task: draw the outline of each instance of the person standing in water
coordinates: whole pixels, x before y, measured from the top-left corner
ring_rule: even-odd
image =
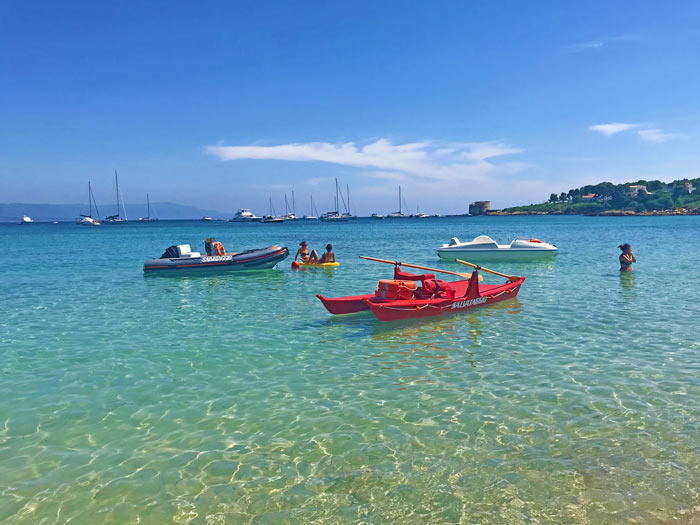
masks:
[[[622,252],[619,257],[620,267],[620,272],[632,272],[631,264],[636,262],[636,258],[633,254],[630,244],[626,243],[619,246]]]

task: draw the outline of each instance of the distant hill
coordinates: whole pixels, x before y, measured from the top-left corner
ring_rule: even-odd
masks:
[[[647,214],[653,212],[671,212],[675,210],[697,211],[700,207],[700,178],[694,179],[682,179],[667,183],[656,180],[642,180],[620,184],[605,182],[594,185],[587,185],[558,195],[553,193],[547,202],[525,206],[519,206],[503,209],[501,213],[587,214],[597,215],[618,211]]]
[[[67,221],[74,220],[82,213],[87,213],[88,209],[85,204],[34,204],[10,203],[8,204],[0,204],[0,222],[18,222],[23,215],[29,215],[35,222],[52,221]],[[201,219],[204,215],[217,219],[231,218],[234,212],[223,212],[167,202],[151,203],[151,215],[164,220],[193,219]],[[136,220],[147,215],[147,209],[145,204],[127,204],[126,209],[128,220]],[[115,205],[99,206],[99,213],[102,218],[116,212]]]

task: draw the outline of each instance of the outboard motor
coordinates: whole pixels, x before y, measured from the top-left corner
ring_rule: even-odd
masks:
[[[173,245],[173,246],[168,247],[164,253],[162,254],[160,258],[163,259],[178,258],[179,256],[179,252],[177,246]]]

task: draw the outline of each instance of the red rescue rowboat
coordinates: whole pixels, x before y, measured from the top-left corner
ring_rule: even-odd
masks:
[[[498,285],[478,284],[478,270],[473,272],[470,279],[449,282],[436,279],[433,273],[418,275],[403,272],[397,265],[394,270],[394,282],[397,288],[402,288],[400,282],[420,282],[421,286],[410,291],[409,298],[382,298],[387,292],[379,289],[373,294],[334,298],[327,298],[320,295],[316,295],[331,314],[347,314],[370,310],[379,320],[386,321],[428,317],[458,312],[498,302],[516,297],[525,277],[509,277],[508,282]],[[407,297],[404,290],[396,293],[397,297]],[[412,289],[408,285],[405,289]]]

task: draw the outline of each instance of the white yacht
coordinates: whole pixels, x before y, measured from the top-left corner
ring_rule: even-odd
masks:
[[[248,209],[239,209],[230,220],[230,222],[260,222],[262,218],[257,216]]]
[[[24,214],[19,224],[30,224],[34,222],[29,216],[25,215]]]
[[[81,215],[82,216],[78,219],[76,221],[77,224],[85,226],[98,226],[102,224],[97,220],[89,216]]]

